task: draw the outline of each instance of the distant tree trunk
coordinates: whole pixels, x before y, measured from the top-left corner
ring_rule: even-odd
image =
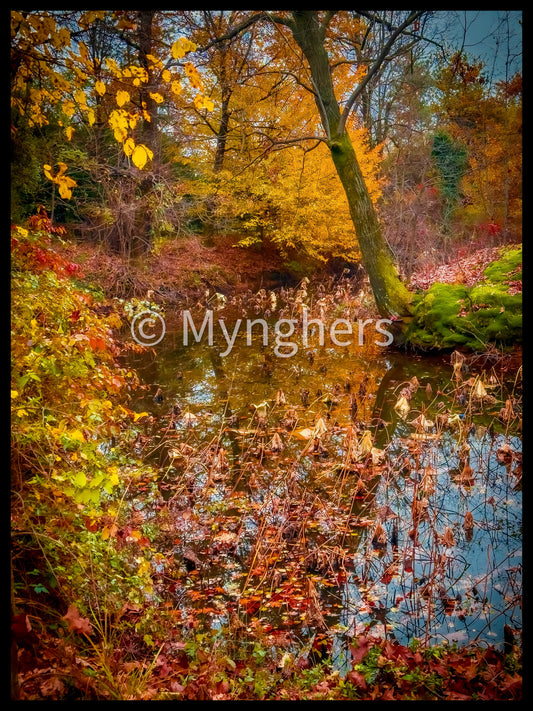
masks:
[[[221,115],[219,127],[217,134],[216,148],[213,168],[215,173],[222,171],[225,156],[229,122],[229,115],[228,106],[230,97],[223,97],[221,104]]]
[[[148,203],[148,196],[152,186],[152,180],[144,175],[137,189],[137,204],[134,222],[135,229],[131,236],[131,243],[130,256],[134,258],[142,256],[150,251],[153,242],[152,227],[152,217]],[[157,114],[157,105],[150,95],[150,91],[155,91],[150,85],[148,89],[142,88],[140,92],[140,101],[144,104],[150,120],[143,120],[141,127],[142,143],[153,151],[152,165],[157,166],[159,162]],[[138,14],[139,40],[139,60],[150,76],[148,55],[152,54],[153,44],[153,30],[154,10],[139,10]]]
[[[293,11],[291,27],[295,39],[308,61],[317,107],[327,136],[332,158],[346,194],[353,223],[378,310],[383,317],[394,317],[407,321],[411,315],[411,295],[400,279],[392,252],[384,237],[352,144],[341,118],[341,111],[335,95],[328,54],[324,46],[325,28],[321,27],[317,11]]]

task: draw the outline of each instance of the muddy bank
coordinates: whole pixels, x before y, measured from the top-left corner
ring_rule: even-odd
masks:
[[[297,285],[305,276],[310,276],[313,280],[332,279],[343,274],[360,275],[357,265],[350,268],[333,264],[325,268],[309,264],[298,271],[286,263],[273,246],[257,249],[243,249],[236,246],[238,239],[234,237],[217,237],[213,245],[209,247],[201,236],[193,235],[169,242],[146,257],[128,261],[101,245],[71,242],[63,245],[60,251],[70,260],[78,263],[82,266],[84,282],[101,290],[107,298],[147,297],[161,303],[190,305],[202,298],[207,290],[218,292],[230,297],[263,288],[270,289]]]

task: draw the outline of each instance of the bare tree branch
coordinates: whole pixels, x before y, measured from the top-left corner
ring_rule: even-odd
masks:
[[[261,11],[247,17],[223,35],[214,39],[202,47],[195,50],[199,53],[204,52],[215,45],[226,40],[229,40],[236,36],[251,25],[261,20],[270,19],[269,13],[265,11]]]
[[[355,102],[369,82],[376,73],[387,58],[389,52],[396,39],[403,33],[405,29],[417,19],[425,13],[423,9],[418,11],[411,11],[405,21],[394,30],[385,44],[382,50],[370,68],[362,81],[356,88],[348,99],[345,105],[338,128],[339,133],[343,133],[345,129],[346,123],[351,110]]]

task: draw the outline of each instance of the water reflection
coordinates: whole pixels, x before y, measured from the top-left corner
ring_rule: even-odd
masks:
[[[168,556],[166,582],[159,592],[181,602],[186,620],[190,610],[202,612],[212,625],[251,624],[254,619],[302,637],[330,633],[342,641],[366,630],[406,642],[415,637],[427,642],[484,640],[502,646],[504,625],[521,629],[521,487],[519,418],[503,420],[499,411],[509,396],[519,410],[521,399],[518,385],[487,362],[467,373],[461,382],[454,380],[449,358],[412,355],[374,346],[300,348],[294,358],[280,359],[257,337],[249,347],[241,333],[230,355],[221,358],[226,343],[210,347],[199,342],[184,348],[177,332],[153,351],[128,358],[148,387],[134,408],[154,414],[150,443],[143,453],[161,468],[161,492],[166,502],[165,518],[159,515],[161,551]],[[478,402],[465,398],[472,388],[463,382],[479,373],[493,394]],[[403,418],[395,408],[400,394],[410,382],[409,412]],[[199,561],[190,570],[186,551],[192,551]],[[163,390],[163,403],[153,403],[155,388]],[[366,432],[372,449],[362,453]]]

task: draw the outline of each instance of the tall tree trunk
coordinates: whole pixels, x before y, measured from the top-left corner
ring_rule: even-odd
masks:
[[[411,294],[400,279],[392,252],[384,237],[354,150],[346,129],[342,125],[340,108],[335,95],[328,54],[324,46],[325,30],[321,25],[317,11],[292,11],[293,20],[291,27],[295,39],[308,61],[317,106],[327,138],[332,158],[346,195],[351,216],[378,310],[383,317],[393,317],[405,322],[411,317]]]

